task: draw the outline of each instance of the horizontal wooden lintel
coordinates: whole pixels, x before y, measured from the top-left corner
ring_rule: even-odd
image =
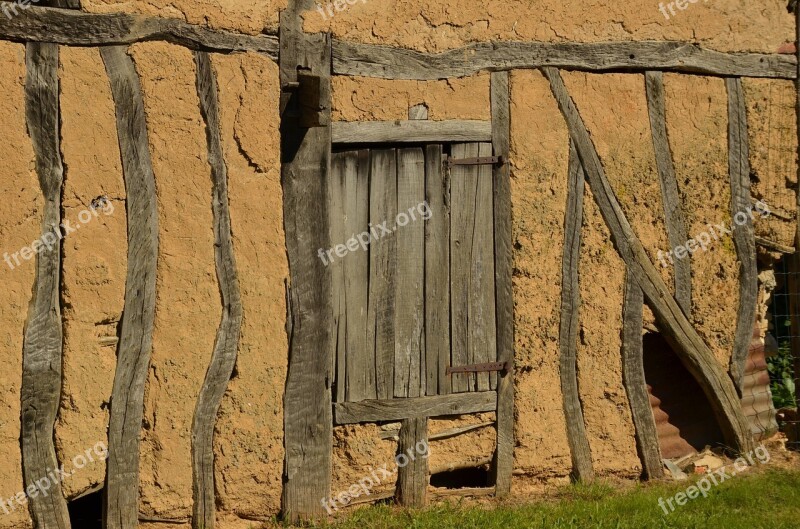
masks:
[[[431,417],[495,411],[497,404],[497,395],[495,391],[461,393],[437,396],[431,396],[408,398],[400,398],[381,400],[368,400],[356,402],[334,404],[334,422],[339,425],[346,424],[401,420],[416,417]]]
[[[358,122],[332,122],[332,142],[340,144],[367,143],[411,143],[434,142],[490,142],[492,137],[491,122],[478,120],[456,120],[438,121],[416,120],[399,120],[393,121]]]
[[[225,52],[236,51],[250,51],[264,53],[274,60],[278,58],[278,37],[273,35],[247,35],[228,31],[211,29],[176,19],[117,13],[104,14],[29,5],[23,8],[12,2],[5,3],[10,16],[0,15],[0,39],[18,42],[48,42],[71,46],[98,46],[131,44],[144,41],[164,41],[198,50]]]
[[[434,80],[469,76],[484,71],[500,71],[546,67],[596,72],[661,70],[704,75],[793,79],[797,77],[796,58],[791,54],[718,52],[704,48],[695,43],[672,41],[640,41],[588,43],[570,42],[559,43],[539,42],[500,41],[477,43],[439,53],[429,53],[381,45],[346,42],[333,40],[333,74],[391,79]]]

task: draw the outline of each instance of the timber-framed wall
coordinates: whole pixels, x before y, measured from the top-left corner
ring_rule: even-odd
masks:
[[[575,372],[577,319],[580,300],[574,287],[579,269],[580,219],[584,185],[588,185],[626,267],[623,357],[625,376],[643,467],[650,478],[661,475],[661,462],[641,364],[641,310],[645,302],[656,315],[659,328],[706,393],[730,448],[745,453],[753,444],[737,395],[753,326],[756,285],[755,240],[751,226],[736,233],[735,247],[740,264],[740,301],[732,363],[724,370],[687,317],[692,303],[688,265],[677,272],[671,287],[662,280],[623,212],[580,113],[561,78],[560,70],[640,73],[646,95],[670,242],[687,240],[665,126],[662,72],[725,77],[729,104],[729,169],[733,214],[750,201],[746,113],[740,78],[799,79],[796,55],[715,52],[687,42],[572,43],[504,42],[477,44],[438,54],[340,41],[327,34],[306,34],[301,29],[299,13],[314,6],[310,0],[298,0],[282,13],[279,35],[247,36],[154,17],[90,14],[52,7],[31,7],[12,18],[0,17],[0,39],[27,44],[28,81],[26,91],[29,124],[37,159],[36,169],[48,208],[44,227],[59,223],[59,179],[61,160],[58,141],[58,46],[100,46],[114,96],[121,155],[128,200],[129,255],[125,302],[111,410],[105,516],[107,527],[127,529],[138,526],[138,448],[145,380],[151,347],[155,289],[155,262],[158,245],[155,191],[139,80],[125,47],[137,42],[163,40],[195,50],[197,88],[208,133],[207,147],[213,178],[215,257],[222,293],[223,318],[192,426],[194,502],[193,527],[214,527],[215,514],[212,440],[216,413],[234,367],[241,320],[241,304],[231,235],[224,156],[219,146],[217,97],[219,90],[208,54],[246,51],[263,54],[280,64],[281,166],[289,273],[289,366],[284,396],[285,444],[283,511],[291,519],[323,516],[320,500],[330,494],[332,426],[367,420],[403,420],[400,445],[412,443],[425,434],[419,406],[430,416],[496,411],[497,446],[491,467],[497,496],[510,493],[514,444],[514,330],[512,284],[511,194],[508,162],[493,167],[494,257],[498,360],[506,364],[492,393],[400,400],[384,410],[366,404],[335,407],[331,393],[333,287],[329,269],[318,266],[316,249],[330,247],[327,183],[331,173],[331,144],[376,135],[396,142],[475,137],[492,142],[493,154],[508,159],[510,147],[509,70],[538,68],[546,77],[569,130],[571,156],[563,267],[560,375],[574,474],[577,479],[592,479],[593,469]],[[486,123],[414,124],[353,126],[331,122],[331,77],[337,75],[399,80],[433,80],[466,76],[480,71],[491,71],[491,121]],[[22,432],[26,486],[57,467],[52,446],[32,446],[33,439],[52,439],[55,413],[36,414],[52,407],[61,390],[59,373],[41,372],[41,361],[57,363],[60,320],[49,317],[60,287],[59,255],[44,253],[37,258],[38,275],[24,352]],[[37,527],[70,527],[60,495],[31,500],[31,512]],[[413,506],[423,502],[428,469],[410,468],[399,497]]]

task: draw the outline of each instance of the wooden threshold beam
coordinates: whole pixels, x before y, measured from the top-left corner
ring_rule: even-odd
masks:
[[[331,127],[332,131],[332,143],[345,144],[384,143],[456,142],[489,142],[492,138],[492,125],[490,121],[472,120],[456,120],[438,121],[416,120],[398,120],[392,121],[358,122],[333,122]]]
[[[431,417],[496,411],[497,405],[497,393],[493,391],[461,393],[437,396],[431,396],[377,400],[366,400],[357,402],[341,403],[334,404],[334,422],[338,425],[385,421],[402,420],[418,417]]]
[[[278,59],[278,37],[271,35],[246,35],[189,24],[181,20],[119,13],[97,14],[54,8],[29,5],[24,9],[13,9],[16,4],[10,3],[8,9],[13,16],[0,16],[0,39],[18,42],[47,42],[73,46],[92,46],[130,44],[143,41],[165,41],[197,50],[225,52],[236,51],[251,51],[266,54],[274,60]]]
[[[494,71],[543,67],[547,66],[584,71],[632,71],[659,70],[706,75],[794,79],[797,75],[796,58],[790,55],[750,53],[727,53],[705,49],[694,43],[666,41],[578,43],[519,42],[515,41],[478,43],[434,54],[380,45],[346,42],[333,40],[333,74],[393,79],[432,80],[469,76],[482,71]]]

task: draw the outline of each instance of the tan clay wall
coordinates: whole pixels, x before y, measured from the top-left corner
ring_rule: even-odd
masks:
[[[704,46],[723,51],[751,51],[774,52],[785,42],[794,42],[793,16],[788,14],[784,0],[766,0],[758,2],[741,2],[737,0],[716,0],[693,3],[686,9],[666,18],[654,0],[631,0],[627,2],[601,0],[588,4],[583,0],[565,0],[547,3],[524,0],[476,3],[469,0],[362,0],[327,19],[315,9],[304,14],[306,32],[324,31],[329,28],[335,35],[349,41],[383,44],[427,51],[439,51],[462,46],[471,42],[495,40],[532,40],[548,42],[587,42],[649,40],[680,40],[701,42]]]
[[[280,503],[283,442],[282,400],[287,361],[285,282],[288,275],[283,227],[278,124],[278,66],[269,58],[255,54],[213,55],[219,87],[222,143],[228,168],[232,228],[244,314],[237,366],[221,407],[215,438],[216,488],[222,529],[244,529],[277,513]],[[191,512],[190,430],[195,401],[211,354],[221,311],[213,250],[210,171],[207,162],[205,128],[199,111],[191,52],[176,46],[147,42],[131,49],[142,82],[158,196],[159,226],[158,287],[153,355],[146,396],[142,443],[141,510],[146,515],[185,521]],[[58,454],[65,461],[104,439],[115,360],[114,337],[122,308],[126,261],[125,199],[110,90],[97,50],[63,49],[61,58],[65,217],[71,219],[99,196],[109,197],[115,212],[99,216],[64,243],[65,396],[56,430]],[[516,376],[515,491],[523,494],[545,483],[565,482],[570,469],[558,368],[561,266],[568,155],[567,129],[543,76],[535,71],[512,72],[511,158],[513,216]],[[712,49],[773,52],[793,37],[792,19],[780,0],[743,4],[733,0],[699,2],[667,21],[653,1],[603,1],[589,9],[578,0],[541,5],[529,2],[433,2],[426,0],[365,0],[326,21],[315,10],[306,14],[307,31],[329,27],[338,38],[436,51],[492,39],[595,42],[608,40],[693,39]],[[619,349],[624,272],[589,190],[585,193],[580,292],[582,299],[578,353],[580,389],[595,467],[601,476],[635,477],[640,471],[627,399],[622,385]],[[652,260],[667,245],[642,75],[564,73],[565,82],[585,120],[615,192]],[[706,230],[707,223],[731,222],[727,156],[727,99],[723,80],[666,74],[667,124],[689,235]],[[1,175],[0,233],[5,250],[15,251],[38,236],[41,198],[24,120],[24,46],[0,42]],[[333,78],[333,119],[341,121],[406,119],[409,106],[426,103],[430,119],[489,119],[489,75],[479,74],[468,78],[426,82]],[[12,270],[0,264],[3,371],[0,388],[0,499],[22,490],[19,460],[19,392],[23,327],[33,279],[32,261]],[[793,85],[786,81],[746,80],[753,174],[785,177],[780,200],[793,200],[796,135],[793,128]],[[724,238],[692,258],[694,303],[692,321],[725,367],[733,341],[738,273],[732,240]],[[286,0],[243,3],[85,0],[84,9],[91,12],[124,12],[170,17],[253,34],[275,30]],[[380,439],[380,426],[335,427],[332,492],[338,492],[394,458],[395,442]],[[493,430],[485,428],[464,436],[431,443],[431,468],[440,468],[454,460],[479,462],[494,451]],[[100,462],[79,472],[64,485],[70,499],[101,484],[105,469]],[[756,223],[760,235],[791,246],[791,223],[772,218]],[[493,419],[487,415],[431,421],[430,432]],[[0,515],[0,529],[24,526],[28,514]],[[146,527],[186,527],[180,523],[142,525]],[[671,285],[671,268],[658,268]],[[767,193],[756,183],[754,195]]]

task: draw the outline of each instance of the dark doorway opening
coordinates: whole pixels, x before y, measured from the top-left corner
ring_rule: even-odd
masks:
[[[451,489],[470,488],[481,488],[489,486],[489,473],[487,469],[480,467],[471,467],[441,472],[431,475],[430,481],[430,485],[434,487]]]
[[[73,528],[88,529],[102,529],[103,497],[103,488],[98,491],[93,492],[80,497],[68,502],[68,510],[70,518],[70,523]]]
[[[643,351],[645,375],[658,433],[662,456],[670,459],[684,456],[703,449],[707,445],[713,448],[725,445],[722,434],[712,409],[702,389],[685,367],[660,333],[650,332],[643,336]]]

